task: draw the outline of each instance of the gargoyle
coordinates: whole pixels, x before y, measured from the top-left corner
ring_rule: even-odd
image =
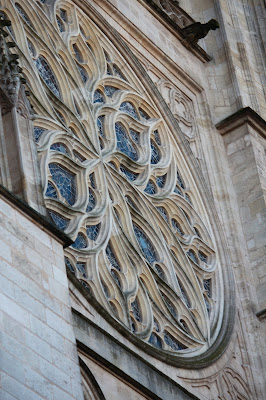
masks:
[[[197,22],[185,27],[182,30],[186,38],[187,43],[191,44],[195,44],[199,41],[198,40],[203,38],[208,34],[210,30],[215,30],[219,28],[219,24],[215,19],[211,19],[210,21],[204,24]]]

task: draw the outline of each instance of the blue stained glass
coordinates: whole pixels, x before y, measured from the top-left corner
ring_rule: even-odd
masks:
[[[160,329],[159,326],[156,320],[154,318],[154,327],[157,333],[158,331],[159,333]]]
[[[30,40],[28,39],[27,38],[27,42],[29,50],[29,51],[32,57],[34,57],[36,55],[36,51],[34,46]]]
[[[165,184],[166,180],[166,173],[165,175],[157,177],[156,180],[156,184],[157,182],[158,187],[163,188]]]
[[[151,153],[151,164],[156,164],[160,161],[161,157],[160,151],[159,150],[157,146],[153,140],[150,141]]]
[[[183,181],[178,171],[177,172],[177,182],[183,190],[184,188],[185,190],[185,186]]]
[[[107,65],[107,75],[110,75],[108,76],[112,75],[112,72],[109,65]]]
[[[174,219],[172,219],[171,222],[174,229],[175,230],[181,235],[184,235],[184,233],[181,228],[180,224]]]
[[[71,272],[75,275],[75,270],[72,264],[69,259],[65,257],[65,264]]]
[[[61,17],[60,19],[57,15],[56,18],[57,24],[61,33],[65,32],[65,28],[63,23],[61,19]]]
[[[35,126],[37,127],[34,127],[34,137],[36,142],[38,142],[39,139],[42,134],[46,131],[47,131],[46,129],[39,127]]]
[[[195,254],[193,250],[189,250],[187,253],[187,255],[191,258],[193,262],[198,263],[198,261]]]
[[[155,194],[157,190],[156,189],[155,185],[154,184],[151,180],[149,180],[145,189],[144,188],[144,192],[145,192],[152,195],[153,194]]]
[[[203,283],[204,288],[207,292],[208,297],[211,297],[211,279],[205,279],[204,278]]]
[[[181,196],[183,196],[183,194],[177,186],[176,186],[174,190],[174,192],[180,195]]]
[[[67,14],[66,10],[62,9],[58,10],[60,11],[60,15],[63,21],[66,22],[67,22]]]
[[[110,86],[105,86],[104,90],[106,95],[109,97],[112,97],[114,93],[118,90],[118,88]]]
[[[116,271],[112,269],[111,272],[111,274],[115,282],[120,289],[122,289],[122,285],[119,277]]]
[[[162,296],[166,305],[170,312],[175,318],[176,316],[176,310],[174,306],[170,300],[163,294],[162,295]]]
[[[133,333],[136,332],[136,327],[134,322],[131,317],[131,329]]]
[[[139,174],[133,173],[133,172],[129,170],[125,167],[121,165],[120,170],[127,178],[128,179],[131,181],[135,181],[137,178]]]
[[[130,158],[135,161],[138,159],[138,153],[137,151],[131,142],[128,135],[126,130],[122,124],[120,123],[115,123],[115,129],[117,142],[117,146],[118,150],[125,154]]]
[[[154,263],[152,262],[157,261],[157,255],[154,247],[150,241],[147,236],[137,225],[133,224],[134,233],[135,233],[138,243],[145,257],[149,263]]]
[[[21,6],[17,3],[15,3],[16,8],[21,16],[28,25],[32,28],[34,28],[28,16]]]
[[[203,252],[199,251],[198,254],[199,257],[202,262],[207,263],[207,260],[208,258]]]
[[[78,249],[83,249],[87,247],[87,242],[83,234],[79,233],[77,236],[76,240],[75,241],[72,245],[73,248]]]
[[[103,127],[104,121],[104,116],[99,116],[97,119],[97,124],[98,132],[101,137],[104,137],[105,136],[104,131],[104,125]]]
[[[152,333],[148,341],[149,341],[149,343],[158,348],[162,348],[162,342],[161,340],[156,334]]]
[[[168,222],[168,215],[164,207],[156,207],[159,212],[166,222]]]
[[[186,195],[184,196],[187,202],[192,205],[192,203],[189,195],[188,194],[184,194]]]
[[[94,225],[86,226],[86,230],[88,238],[91,240],[95,241],[97,238],[99,234],[100,229],[100,225],[102,224],[98,223],[100,224]]]
[[[133,131],[135,130],[130,129],[130,134],[135,143],[139,144],[140,135],[139,132]]]
[[[65,218],[58,214],[51,211],[49,211],[49,213],[52,219],[55,224],[59,229],[64,230],[66,229],[69,223],[69,220]]]
[[[89,176],[90,181],[91,185],[92,188],[95,189],[96,189],[95,177],[94,173],[90,173]]]
[[[160,146],[161,144],[160,136],[158,130],[155,130],[154,133],[155,142]]]
[[[119,271],[120,271],[120,267],[118,262],[112,249],[110,244],[108,244],[106,248],[106,254],[108,259],[112,266],[118,270]]]
[[[89,200],[87,205],[86,212],[89,212],[93,210],[95,206],[96,202],[95,197],[92,190],[90,188],[89,191]]]
[[[191,303],[185,290],[183,286],[180,282],[181,281],[178,281],[180,289],[181,292],[184,300],[188,308],[192,307],[191,306]]]
[[[64,144],[60,143],[55,143],[51,145],[50,149],[56,151],[60,152],[69,156],[69,151],[68,153],[67,149]]]
[[[77,63],[76,64],[78,68],[82,79],[84,83],[86,83],[88,79],[88,75],[87,72],[84,67],[83,67]]]
[[[97,90],[94,92],[93,103],[104,103],[104,97],[102,93],[98,90]]]
[[[39,56],[35,61],[35,64],[37,68],[39,73],[48,87],[56,96],[60,98],[61,97],[58,83],[56,78],[50,66],[46,60],[43,56]]]
[[[165,274],[161,267],[157,264],[155,264],[155,269],[157,273],[160,277],[160,278],[165,280]]]
[[[165,332],[164,337],[165,343],[174,350],[176,351],[185,349],[188,347],[182,344],[171,336],[170,334],[166,333]]]
[[[139,108],[139,112],[140,116],[146,120],[150,119],[150,116],[141,108]]]
[[[76,199],[75,177],[76,176],[59,165],[55,163],[50,163],[49,166],[50,172],[54,181],[56,184],[61,194],[71,206],[75,203]]]
[[[134,316],[136,320],[140,322],[141,320],[141,313],[139,307],[139,305],[137,299],[135,299],[131,304],[132,309],[133,313]]]
[[[128,102],[123,102],[120,106],[119,110],[124,112],[134,118],[138,120],[139,118],[135,108],[132,103]]]
[[[49,197],[56,199],[58,198],[56,189],[55,189],[54,185],[50,182],[48,182],[47,189],[45,194],[48,198]]]
[[[85,263],[77,262],[76,267],[77,265],[77,268],[81,274],[82,274],[84,278],[87,278],[86,271],[86,265]]]

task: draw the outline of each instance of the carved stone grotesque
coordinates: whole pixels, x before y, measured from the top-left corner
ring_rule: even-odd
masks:
[[[194,23],[182,29],[183,32],[186,37],[186,39],[187,43],[192,44],[197,44],[198,40],[203,38],[208,34],[210,30],[215,30],[219,28],[219,24],[215,19],[211,19],[210,21],[204,24],[203,24],[199,22]]]

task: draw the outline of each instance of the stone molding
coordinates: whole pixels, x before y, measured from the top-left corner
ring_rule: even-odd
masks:
[[[263,138],[266,138],[266,121],[258,114],[254,110],[249,107],[245,107],[216,124],[216,128],[219,130],[221,135],[223,136],[246,124],[250,126],[256,130]]]
[[[166,392],[169,400],[173,400],[177,397],[181,400],[199,400],[199,398],[192,394],[158,370],[151,364],[138,355],[127,348],[105,331],[100,328],[77,311],[72,309],[74,332],[76,337],[79,354],[84,363],[87,357],[93,358],[98,363],[121,378],[130,385],[131,385],[145,395],[151,396],[150,398],[157,400],[163,399]],[[119,366],[117,365],[116,360],[120,358]],[[88,330],[90,333],[88,336]]]
[[[151,13],[157,17],[163,24],[167,26],[172,33],[181,41],[183,45],[187,48],[198,58],[203,62],[207,62],[211,60],[211,58],[199,45],[195,44],[191,44],[186,41],[186,37],[182,31],[182,28],[173,20],[173,16],[168,14],[162,6],[158,6],[153,0],[144,0],[144,3],[146,3],[150,9]],[[178,8],[179,13],[184,15],[186,22],[190,21],[191,23],[195,22],[186,12],[179,7],[175,5],[174,7]]]

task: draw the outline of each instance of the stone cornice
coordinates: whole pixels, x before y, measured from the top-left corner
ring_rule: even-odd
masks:
[[[256,130],[262,137],[266,138],[266,121],[252,109],[249,107],[245,107],[216,124],[216,127],[219,131],[221,135],[225,135],[246,124],[250,126]]]
[[[150,10],[153,15],[157,17],[158,20],[163,24],[180,40],[183,45],[187,48],[199,59],[204,63],[210,61],[211,61],[211,57],[198,45],[187,43],[186,38],[183,32],[181,27],[172,19],[168,16],[166,12],[161,8],[152,0],[142,0],[143,5],[146,3]],[[189,16],[183,9],[176,5],[174,6],[183,14],[185,18],[190,20],[190,23],[197,22]]]
[[[6,200],[10,204],[27,216],[32,220],[38,224],[42,230],[46,231],[46,232],[54,237],[62,244],[64,248],[69,246],[73,243],[72,239],[59,229],[51,222],[45,217],[31,207],[26,203],[9,191],[3,186],[0,183],[0,199],[2,198]]]

